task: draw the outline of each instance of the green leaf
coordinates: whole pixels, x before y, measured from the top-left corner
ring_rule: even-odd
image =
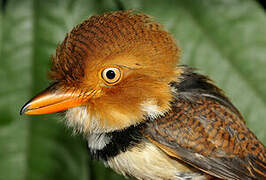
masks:
[[[61,117],[50,115],[29,117],[25,116],[19,116],[19,111],[22,105],[30,98],[48,85],[46,74],[50,64],[50,55],[54,53],[58,43],[63,41],[65,34],[70,31],[72,27],[93,14],[116,10],[123,8],[134,9],[151,15],[173,34],[182,50],[181,63],[190,65],[199,69],[203,73],[209,75],[227,94],[243,114],[249,126],[262,141],[266,143],[266,135],[265,131],[266,123],[264,117],[266,110],[266,30],[266,20],[265,11],[253,0],[206,0],[202,1],[198,0],[120,0],[99,0],[48,0],[44,1],[38,0],[7,0],[5,7],[0,9],[0,119],[0,179],[6,180],[77,179],[83,180],[94,179],[124,179],[112,171],[103,167],[102,163],[91,161],[88,154],[85,140],[78,136],[74,137],[71,132],[64,127],[63,123],[58,121]]]

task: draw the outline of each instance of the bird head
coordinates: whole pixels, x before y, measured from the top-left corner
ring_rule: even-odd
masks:
[[[161,25],[152,21],[149,16],[128,11],[119,11],[98,16],[93,16],[73,28],[71,32],[67,34],[64,40],[58,47],[56,51],[56,55],[52,57],[52,66],[49,75],[52,85],[25,104],[20,113],[29,115],[54,113],[61,111],[65,112],[67,125],[74,127],[75,130],[85,133],[100,132],[108,132],[121,129],[144,122],[146,116],[154,118],[161,115],[169,110],[172,97],[169,83],[177,78],[179,72],[176,67],[179,59],[179,50],[170,34],[162,29]]]

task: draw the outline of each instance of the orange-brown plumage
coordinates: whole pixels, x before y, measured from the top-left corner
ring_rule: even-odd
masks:
[[[143,116],[143,112],[137,111],[136,107],[142,100],[149,98],[144,96],[162,97],[157,103],[162,104],[162,109],[168,109],[168,105],[171,97],[168,91],[168,83],[176,78],[177,71],[176,65],[179,59],[179,50],[170,34],[162,30],[161,25],[152,21],[147,15],[141,14],[135,14],[130,11],[109,13],[100,16],[93,16],[81,24],[77,25],[65,38],[62,44],[57,48],[56,55],[53,59],[53,64],[50,74],[52,81],[57,82],[62,86],[72,87],[85,90],[91,88],[101,90],[102,97],[91,99],[90,102],[89,111],[97,112],[97,116],[104,117],[108,117],[108,121],[100,120],[101,127],[108,126],[112,129],[122,128],[139,122],[139,118]],[[109,65],[121,65],[125,74],[127,74],[122,82],[111,88],[107,87],[99,80],[98,73],[101,68]],[[110,116],[110,112],[114,112],[115,109],[120,114],[126,114],[128,121],[123,117],[114,117]],[[109,111],[101,111],[102,107],[108,107]]]
[[[113,62],[122,64],[134,68],[138,68],[140,63],[143,66],[149,66],[149,69],[141,69],[147,71],[146,73],[150,73],[156,70],[161,72],[163,77],[165,77],[165,73],[170,73],[169,77],[173,76],[173,69],[178,62],[179,51],[171,35],[162,29],[161,25],[151,20],[149,16],[142,14],[136,14],[130,11],[119,11],[117,12],[104,14],[100,16],[95,15],[91,17],[75,27],[71,32],[67,34],[62,44],[58,46],[56,53],[56,57],[53,58],[53,65],[51,71],[51,76],[52,80],[71,84],[75,83],[75,80],[81,80],[84,76],[84,71],[92,72],[96,68]]]
[[[204,97],[195,101],[192,107],[191,102],[185,100],[176,102],[174,111],[170,111],[164,118],[158,119],[151,123],[146,130],[147,137],[153,141],[171,156],[181,159],[196,167],[200,168],[204,171],[221,178],[231,177],[230,179],[237,178],[233,175],[231,175],[228,169],[238,172],[242,178],[249,176],[260,177],[254,174],[260,173],[258,169],[253,165],[258,161],[261,163],[265,162],[265,148],[256,137],[246,126],[244,122],[237,114],[233,113],[226,107],[210,99],[205,99]],[[201,164],[201,161],[207,161],[204,157],[210,161],[207,165]],[[182,153],[183,150],[188,151],[186,155]],[[219,168],[224,170],[220,175]],[[183,148],[176,147],[176,143]],[[224,165],[227,167],[222,167]]]
[[[88,146],[93,157],[103,160],[105,164],[122,174],[134,176],[139,179],[208,179],[212,178],[231,179],[265,179],[265,147],[247,127],[242,116],[220,89],[215,86],[209,79],[192,71],[192,69],[185,66],[178,66],[180,51],[171,35],[162,29],[161,25],[151,20],[149,16],[128,11],[119,11],[99,16],[95,15],[74,28],[71,32],[67,34],[62,44],[58,46],[53,61],[50,75],[53,85],[27,103],[22,109],[20,113],[33,114],[40,114],[51,113],[65,110],[66,123],[76,131],[84,134],[88,142]]]

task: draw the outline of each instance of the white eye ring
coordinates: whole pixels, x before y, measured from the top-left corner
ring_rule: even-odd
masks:
[[[104,81],[107,85],[112,85],[116,84],[121,80],[122,74],[120,68],[116,67],[110,67],[103,69],[101,72],[101,76]]]

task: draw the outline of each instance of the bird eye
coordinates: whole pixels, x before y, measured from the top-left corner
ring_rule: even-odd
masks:
[[[106,83],[108,85],[113,85],[119,82],[121,78],[121,72],[119,68],[114,67],[110,67],[110,68],[103,69],[101,74],[102,78]]]

